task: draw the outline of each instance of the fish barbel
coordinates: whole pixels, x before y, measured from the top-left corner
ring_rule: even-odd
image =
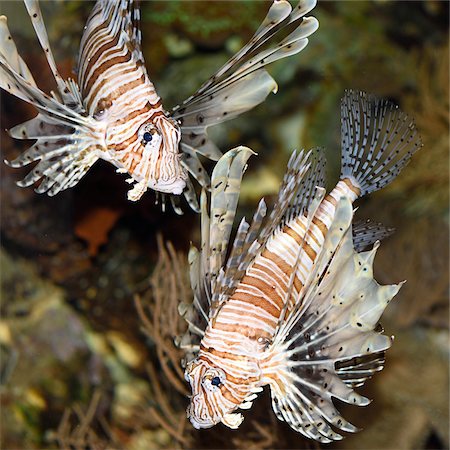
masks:
[[[127,198],[137,202],[148,188],[163,194],[168,194],[176,211],[180,212],[174,197],[183,193],[192,208],[198,210],[198,200],[188,173],[204,187],[208,189],[210,180],[199,159],[200,155],[215,161],[223,154],[208,137],[207,128],[233,118],[263,102],[269,93],[277,90],[277,84],[264,68],[267,64],[297,53],[306,47],[309,37],[319,27],[316,18],[304,16],[315,7],[316,0],[301,0],[294,9],[287,0],[275,0],[262,23],[250,41],[226,63],[190,97],[170,111],[165,110],[161,100],[148,76],[141,47],[140,14],[138,3],[132,0],[98,0],[89,17],[81,40],[78,64],[78,80],[63,79],[57,69],[37,0],[24,0],[27,10],[56,82],[57,90],[48,95],[38,88],[29,69],[19,54],[7,26],[6,16],[0,17],[0,87],[15,96],[35,106],[39,113],[36,117],[10,130],[10,136],[19,139],[34,139],[36,143],[16,159],[6,163],[13,167],[20,167],[40,161],[18,185],[24,187],[41,180],[35,192],[53,195],[75,185],[98,159],[106,160],[115,166],[118,172],[129,174],[128,182],[132,184]],[[280,39],[280,32],[294,28],[286,37]]]
[[[229,152],[220,159],[213,172],[210,211],[204,193],[201,199],[202,242],[200,251],[192,247],[189,255],[190,273],[194,299],[192,305],[180,304],[180,313],[189,324],[188,332],[178,341],[187,354],[185,375],[193,393],[187,413],[194,428],[208,428],[220,422],[236,429],[244,418],[236,409],[249,409],[265,385],[270,387],[273,409],[277,417],[307,437],[325,443],[343,438],[335,429],[354,433],[358,429],[342,417],[332,399],[360,406],[368,405],[370,400],[353,390],[384,367],[385,352],[391,345],[393,338],[385,335],[378,321],[387,305],[403,284],[381,285],[373,278],[373,262],[380,240],[392,231],[369,223],[352,227],[354,201],[359,197],[379,189],[392,181],[422,145],[413,121],[390,102],[377,99],[364,93],[348,91],[341,102],[342,140],[342,166],[340,180],[332,191],[325,195],[325,161],[320,149],[293,154],[273,209],[266,219],[266,204],[261,201],[250,224],[242,218],[232,245],[230,239],[243,171],[252,151],[242,147]]]

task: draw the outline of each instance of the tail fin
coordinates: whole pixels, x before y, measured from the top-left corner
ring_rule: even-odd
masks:
[[[29,103],[38,109],[39,113],[36,117],[11,129],[9,133],[13,137],[19,139],[33,139],[37,142],[16,159],[5,163],[13,167],[21,167],[38,160],[41,160],[34,168],[18,185],[22,187],[29,186],[40,179],[44,180],[35,191],[39,193],[46,192],[51,196],[62,190],[74,186],[85,173],[97,160],[100,156],[99,144],[101,137],[96,129],[93,120],[80,114],[81,109],[77,85],[71,80],[65,81],[59,76],[48,46],[48,42],[37,2],[28,0],[26,6],[31,16],[41,44],[46,51],[46,55],[58,86],[58,92],[49,96],[38,88],[25,62],[19,55],[10,34],[5,16],[0,17],[0,87],[20,99]]]
[[[342,161],[341,178],[349,178],[360,190],[362,195],[378,190],[391,182],[409,162],[412,156],[422,145],[414,122],[394,104],[390,101],[379,99],[366,93],[349,90],[345,94],[341,102],[341,121]]]

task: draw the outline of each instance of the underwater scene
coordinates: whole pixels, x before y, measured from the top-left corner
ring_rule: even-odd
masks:
[[[0,16],[1,186],[0,448],[5,449],[371,449],[449,449],[449,108],[449,2],[433,0],[413,1],[233,1],[60,1],[26,2],[7,0],[0,2]],[[256,319],[244,283],[271,267],[284,267],[282,253],[298,254],[290,268],[311,267],[286,278],[286,302],[279,307],[273,332],[256,337],[243,333]],[[370,288],[361,288],[374,307],[370,321],[358,321],[362,316],[339,313],[332,289],[349,290],[368,278],[343,263],[345,254],[372,260],[380,238],[381,243],[370,271]],[[261,361],[263,377],[250,388],[250,357],[216,350],[228,338],[240,343],[252,342],[252,353],[275,354]],[[386,116],[398,125],[395,138],[377,141],[381,129],[389,135],[389,124],[374,126],[371,120]],[[314,313],[331,327],[346,321],[335,333],[309,333],[315,325]],[[366,351],[352,350],[345,342],[356,342],[360,327],[371,340]],[[372,142],[368,151],[350,153],[352,136]],[[378,163],[385,148],[392,149],[393,166]],[[329,284],[329,299],[322,301],[320,287]],[[202,365],[218,360],[217,368],[204,371]],[[387,285],[390,292],[382,302],[379,292]],[[350,338],[344,329],[351,323],[356,327]],[[223,318],[237,315],[233,327]],[[232,310],[230,298],[242,307]],[[298,305],[290,297],[304,297]],[[363,172],[369,164],[376,173]]]

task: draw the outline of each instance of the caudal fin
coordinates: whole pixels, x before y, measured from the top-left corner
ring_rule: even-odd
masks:
[[[342,158],[341,178],[350,179],[360,190],[362,195],[378,190],[391,182],[409,162],[413,154],[422,147],[422,143],[413,120],[390,101],[377,98],[363,92],[348,90],[341,101],[341,124]]]

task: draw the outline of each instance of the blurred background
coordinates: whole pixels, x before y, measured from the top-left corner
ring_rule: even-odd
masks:
[[[51,198],[15,185],[30,169],[11,169],[1,164],[1,278],[2,294],[0,330],[1,449],[88,448],[166,449],[170,448],[320,448],[275,419],[266,392],[245,415],[241,428],[235,432],[222,426],[196,432],[185,420],[186,391],[172,337],[184,326],[177,319],[176,302],[190,296],[185,277],[185,260],[190,240],[198,244],[200,218],[186,207],[183,217],[154,205],[154,194],[150,191],[136,204],[126,201],[127,184],[111,165],[99,161],[76,187]],[[256,151],[244,178],[238,214],[250,216],[261,196],[272,202],[292,150],[322,145],[327,151],[329,188],[338,180],[340,153],[340,100],[345,88],[361,89],[392,100],[417,121],[424,147],[392,185],[360,201],[357,218],[374,220],[397,229],[394,235],[384,241],[375,260],[375,275],[380,284],[408,280],[381,320],[387,332],[397,338],[387,354],[386,367],[361,390],[375,401],[365,409],[342,406],[345,417],[364,430],[328,448],[357,449],[443,449],[449,447],[449,326],[448,299],[449,42],[449,2],[429,1],[322,1],[312,13],[321,23],[305,51],[268,67],[279,85],[278,93],[238,119],[210,130],[223,152],[242,143]],[[250,38],[266,14],[271,1],[174,1],[142,1],[143,48],[149,75],[168,110],[189,96]],[[55,57],[64,76],[72,76],[82,30],[93,3],[83,1],[45,2],[41,3]],[[5,15],[18,48],[31,69],[39,86],[47,92],[54,87],[42,52],[21,1],[1,1],[0,13]],[[33,108],[1,92],[1,158],[12,159],[28,146],[7,136],[4,130],[36,115]],[[174,245],[167,248],[157,243],[158,233]],[[177,260],[176,268],[169,263],[168,253]]]

